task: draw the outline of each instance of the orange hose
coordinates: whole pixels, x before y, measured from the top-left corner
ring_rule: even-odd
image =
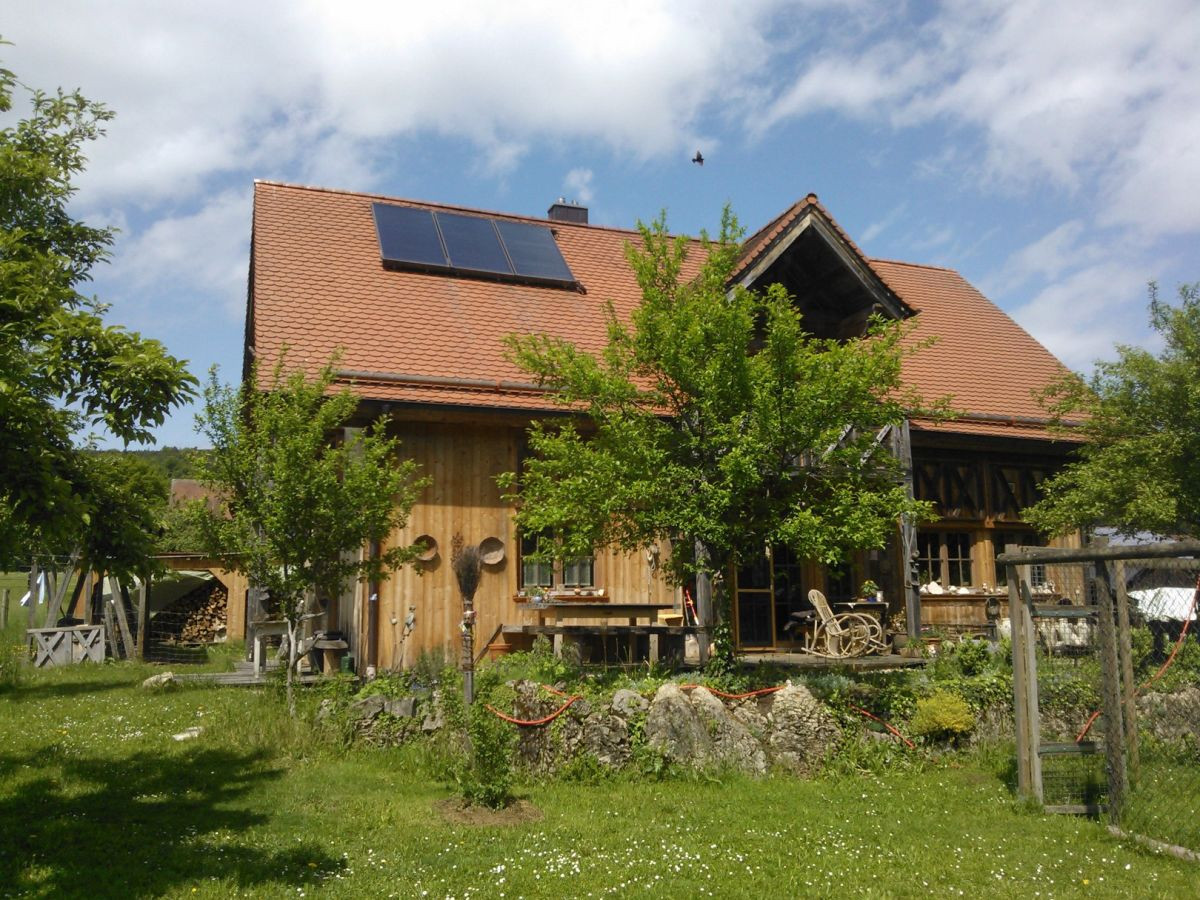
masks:
[[[1200,576],[1198,575],[1196,587],[1188,614],[1185,618],[1180,634],[1171,652],[1166,660],[1154,675],[1137,688],[1135,696],[1139,694],[1160,678],[1167,670],[1173,662],[1186,637],[1195,612],[1197,601],[1200,596]],[[1096,720],[1101,715],[1101,710],[1096,710],[1092,714],[1083,728],[1074,741],[1078,744],[1085,737]]]
[[[484,704],[485,708],[501,719],[516,725],[524,727],[534,727],[547,724],[555,719],[574,703],[583,698],[578,695],[569,695],[551,686],[542,684],[541,687],[551,693],[568,698],[566,702],[551,714],[542,718],[534,720],[522,720],[508,715],[489,704]]]
[[[680,690],[689,690],[703,687],[711,693],[729,699],[738,700],[773,693],[782,690],[782,686],[766,688],[739,694],[733,694],[724,692],[706,685],[696,684],[679,684]]]
[[[862,708],[854,706],[850,706],[850,708],[871,719],[875,720],[881,724],[890,732],[901,740],[911,749],[915,749],[915,744],[905,737],[902,733],[889,723],[877,716]]]

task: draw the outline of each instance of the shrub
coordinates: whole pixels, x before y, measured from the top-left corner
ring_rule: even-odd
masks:
[[[910,725],[913,734],[933,740],[946,740],[956,743],[971,733],[975,726],[975,717],[965,699],[957,694],[942,690],[937,690],[930,696],[916,701],[916,711]]]
[[[493,808],[502,808],[512,800],[513,758],[516,742],[516,734],[512,725],[500,719],[487,709],[483,701],[477,701],[467,711],[467,730],[471,748],[458,777],[459,790],[466,802]]]

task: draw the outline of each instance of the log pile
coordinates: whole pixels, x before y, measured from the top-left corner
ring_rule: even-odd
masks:
[[[227,591],[220,581],[213,579],[210,583],[203,585],[184,595],[168,607],[155,615],[152,628],[154,638],[164,643],[207,644],[224,639],[227,620]]]

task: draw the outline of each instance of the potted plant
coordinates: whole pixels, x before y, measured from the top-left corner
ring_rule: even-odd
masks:
[[[883,602],[882,591],[877,583],[871,579],[867,579],[862,584],[859,595],[862,600],[873,602]]]

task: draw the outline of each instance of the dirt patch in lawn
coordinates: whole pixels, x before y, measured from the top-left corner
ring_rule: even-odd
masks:
[[[510,826],[539,821],[543,818],[543,812],[527,800],[518,799],[502,809],[492,809],[484,806],[468,805],[458,798],[449,798],[435,802],[434,810],[445,820],[453,824],[477,826]]]

